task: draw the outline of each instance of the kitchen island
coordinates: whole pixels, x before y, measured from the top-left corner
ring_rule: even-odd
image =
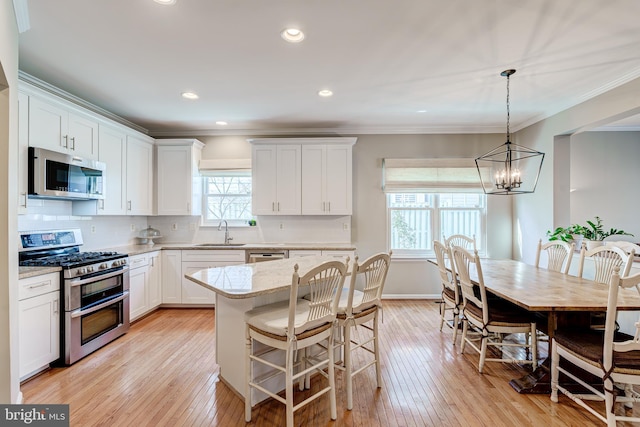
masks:
[[[185,276],[189,280],[214,291],[216,295],[215,310],[216,338],[216,360],[220,368],[220,378],[240,395],[244,398],[245,370],[245,329],[244,314],[253,308],[267,304],[288,299],[294,266],[298,265],[301,276],[319,264],[337,259],[332,256],[310,256],[250,264],[238,265],[205,269]],[[271,390],[278,391],[284,389],[284,378],[277,377],[270,380],[264,384]],[[252,404],[265,400],[267,395],[252,388]],[[256,371],[255,375],[260,375],[260,371]]]

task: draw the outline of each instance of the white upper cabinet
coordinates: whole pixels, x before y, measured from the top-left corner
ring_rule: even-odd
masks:
[[[202,204],[202,185],[198,170],[198,164],[204,144],[195,139],[165,139],[156,141],[157,159],[157,215],[200,215]]]
[[[279,138],[249,139],[252,146],[252,206],[254,215],[352,215],[352,148],[357,138],[339,138]]]
[[[125,131],[121,129],[104,125],[100,125],[99,130],[99,160],[103,162],[107,165],[105,191],[105,198],[97,201],[97,205],[98,213],[104,215],[126,215],[127,199],[125,172],[126,168],[127,135]]]
[[[153,139],[135,135],[127,135],[126,187],[127,191],[127,215],[153,215],[154,211],[153,200]]]
[[[73,155],[88,159],[98,160],[98,120],[66,106],[52,99],[41,98],[37,96],[30,96],[29,105],[29,146],[38,147]]]
[[[106,164],[105,179],[105,199],[94,201],[77,201],[73,203],[73,214],[78,215],[153,215],[153,139],[142,134],[138,134],[122,126],[114,125],[99,124],[99,160]]]
[[[338,145],[313,145],[302,145],[302,215],[352,215],[352,145],[348,144]]]
[[[301,214],[300,194],[301,148],[300,144],[255,144],[252,148],[252,214],[257,215],[297,215]]]

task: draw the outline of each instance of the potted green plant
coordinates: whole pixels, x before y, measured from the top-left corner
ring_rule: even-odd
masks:
[[[565,242],[570,243],[574,242],[576,248],[580,248],[583,237],[583,227],[576,224],[574,224],[567,227],[557,227],[554,231],[549,230],[546,232],[549,241],[555,241],[560,240]]]
[[[594,221],[587,220],[587,226],[581,226],[581,232],[587,244],[587,249],[591,249],[597,246],[602,245],[605,238],[614,235],[628,235],[633,236],[633,234],[628,233],[623,230],[612,228],[609,231],[605,230],[600,217],[596,216]]]

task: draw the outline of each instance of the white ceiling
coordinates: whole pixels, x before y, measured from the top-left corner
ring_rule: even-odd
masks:
[[[193,135],[222,133],[275,134],[326,132],[359,133],[504,132],[506,117],[506,79],[498,74],[507,68],[518,69],[511,79],[511,129],[516,130],[640,76],[640,0],[531,0],[177,0],[176,6],[162,6],[150,0],[32,0],[28,2],[30,29],[19,36],[19,69],[142,126],[153,135]],[[295,25],[305,32],[306,38],[301,44],[288,44],[279,37],[281,29]],[[197,92],[201,98],[193,102],[179,96],[188,90]],[[335,96],[325,99],[317,96],[318,89],[330,88]],[[226,128],[215,125],[216,120],[228,121]]]

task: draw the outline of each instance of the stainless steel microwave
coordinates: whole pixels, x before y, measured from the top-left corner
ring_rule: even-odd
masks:
[[[28,184],[29,198],[65,199],[70,200],[84,200],[103,199],[105,190],[105,175],[106,167],[105,163],[84,158],[34,147],[29,147],[28,152],[29,164],[28,171],[29,175]]]

